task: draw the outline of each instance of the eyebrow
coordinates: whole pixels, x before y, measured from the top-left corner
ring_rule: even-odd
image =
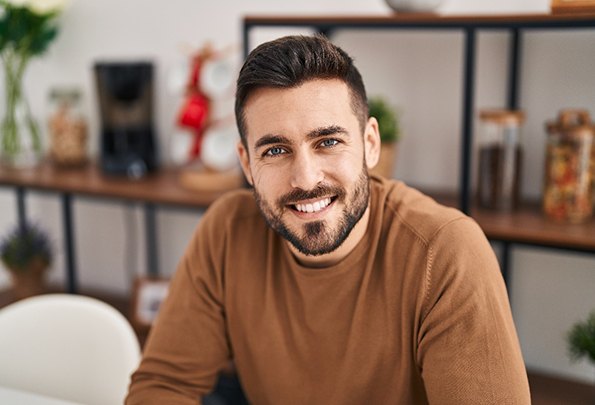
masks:
[[[330,125],[330,126],[318,128],[311,131],[307,134],[307,138],[312,140],[317,138],[336,134],[349,135],[348,131],[344,128],[340,126],[336,125]]]
[[[266,135],[265,135],[256,141],[254,148],[257,149],[271,144],[286,143],[284,144],[291,143],[291,141],[287,137],[279,135],[275,135],[270,134]]]
[[[331,126],[317,128],[307,133],[306,138],[310,140],[316,139],[322,137],[336,134],[349,135],[348,131],[344,128],[340,126],[336,125],[329,125]],[[290,139],[286,137],[281,135],[267,134],[262,137],[256,141],[254,148],[257,149],[268,145],[281,143],[286,144],[293,143]]]

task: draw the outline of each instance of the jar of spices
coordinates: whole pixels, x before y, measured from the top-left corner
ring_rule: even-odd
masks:
[[[87,125],[84,117],[82,113],[81,102],[81,94],[78,89],[60,88],[51,90],[50,97],[49,136],[50,136],[50,157],[53,163],[60,166],[79,166],[87,163]]]
[[[523,156],[521,144],[521,127],[524,120],[524,113],[520,111],[496,109],[497,110],[484,110],[480,112],[480,135],[478,139],[479,147],[479,171],[477,193],[478,205],[484,208],[503,211],[510,211],[518,208],[520,196],[520,178]]]
[[[581,110],[562,110],[557,120],[546,123],[547,139],[543,208],[546,215],[555,220],[573,223],[582,223],[591,217],[593,210],[592,200],[593,196],[593,168],[595,164],[594,145],[595,131],[587,111]]]

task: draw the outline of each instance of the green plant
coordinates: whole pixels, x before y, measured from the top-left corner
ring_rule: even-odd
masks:
[[[4,70],[5,114],[1,125],[2,137],[0,148],[4,156],[13,160],[22,148],[21,134],[24,130],[18,126],[23,125],[31,135],[31,142],[36,153],[41,152],[41,143],[39,129],[31,114],[23,93],[22,81],[25,70],[31,58],[42,54],[58,34],[56,19],[65,6],[67,0],[0,0],[0,54]]]
[[[37,226],[30,224],[26,224],[22,226],[17,226],[13,229],[4,237],[0,243],[0,259],[5,266],[12,271],[19,272],[27,271],[33,263],[39,263],[46,267],[52,262],[52,249],[51,242],[46,233]]]
[[[368,102],[369,112],[369,116],[376,118],[378,122],[381,140],[382,143],[386,143],[397,142],[399,139],[401,134],[397,112],[392,108],[384,98],[376,96],[377,97],[370,97]]]
[[[576,322],[568,333],[567,341],[568,341],[569,352],[572,359],[576,361],[586,356],[595,366],[595,311],[592,311],[588,317],[584,322]]]

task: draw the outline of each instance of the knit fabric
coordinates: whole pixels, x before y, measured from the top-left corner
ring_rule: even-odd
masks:
[[[169,293],[148,340],[141,365],[133,376],[127,404],[195,404],[213,388],[218,371],[232,358],[249,401],[254,404],[459,404],[531,404],[527,379],[506,292],[495,255],[477,223],[457,210],[444,207],[403,183],[373,177],[371,183],[371,214],[366,235],[342,261],[328,268],[304,268],[294,258],[285,240],[268,227],[248,190],[234,192],[216,202],[203,217],[173,279]]]

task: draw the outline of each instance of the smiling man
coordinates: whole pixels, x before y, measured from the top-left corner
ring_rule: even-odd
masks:
[[[323,37],[286,37],[261,45],[248,56],[237,81],[236,117],[241,137],[238,152],[243,171],[252,189],[234,192],[214,203],[202,220],[173,279],[170,292],[148,340],[141,365],[133,376],[127,404],[194,404],[211,391],[219,371],[232,359],[247,397],[254,404],[530,404],[526,374],[504,286],[494,254],[476,222],[456,210],[442,206],[401,182],[368,176],[368,170],[377,163],[380,145],[377,120],[368,114],[364,84],[350,57]]]

